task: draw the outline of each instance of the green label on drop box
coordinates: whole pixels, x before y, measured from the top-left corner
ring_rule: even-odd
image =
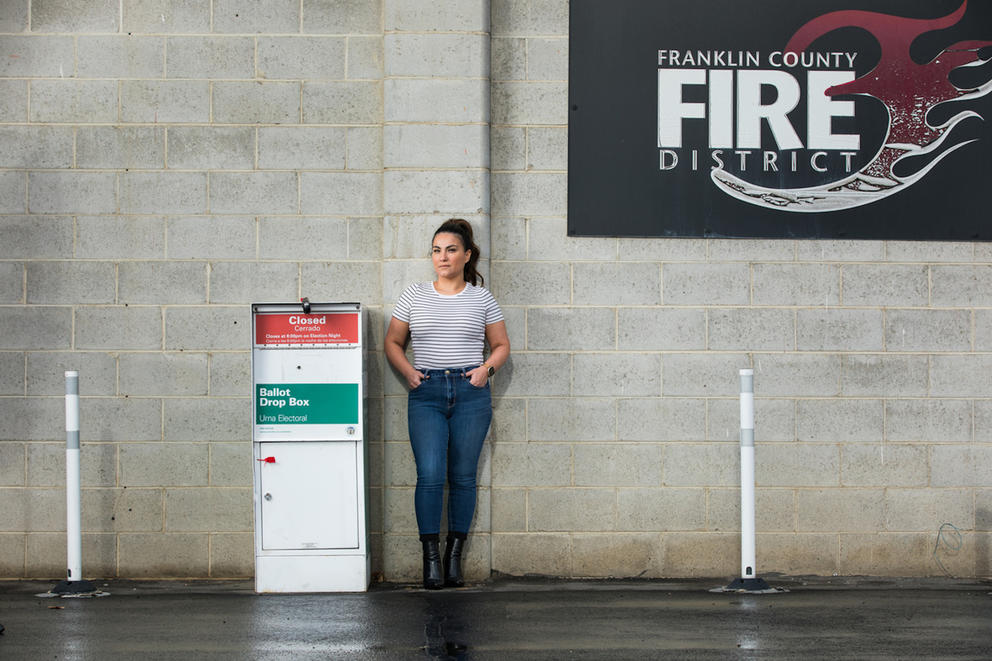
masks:
[[[256,424],[357,424],[359,420],[359,384],[351,383],[319,384],[309,383],[305,384],[256,384]]]

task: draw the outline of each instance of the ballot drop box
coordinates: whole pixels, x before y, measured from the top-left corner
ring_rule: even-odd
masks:
[[[255,584],[257,592],[350,592],[367,590],[370,578],[370,559],[367,530],[367,452],[364,429],[364,404],[363,313],[359,303],[252,304],[252,386],[255,552]]]

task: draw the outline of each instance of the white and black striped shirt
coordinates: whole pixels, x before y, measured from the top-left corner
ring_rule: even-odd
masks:
[[[415,369],[439,369],[482,364],[486,326],[504,320],[498,303],[487,289],[467,283],[462,291],[454,295],[441,295],[435,290],[432,282],[413,284],[404,291],[395,305],[392,316],[401,321],[409,324]]]

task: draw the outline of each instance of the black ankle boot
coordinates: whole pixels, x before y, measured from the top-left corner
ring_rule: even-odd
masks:
[[[425,589],[433,590],[440,589],[443,584],[439,543],[437,539],[422,541],[423,551],[423,585]]]
[[[443,561],[445,579],[443,585],[451,587],[462,587],[464,583],[461,566],[461,561],[465,540],[464,538],[448,536],[446,542],[446,546]]]

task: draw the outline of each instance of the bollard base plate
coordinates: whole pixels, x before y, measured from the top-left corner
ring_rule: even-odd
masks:
[[[55,585],[49,592],[40,594],[35,596],[42,597],[60,597],[64,598],[83,597],[97,597],[108,596],[109,593],[101,591],[91,582],[86,580],[72,581],[64,580]]]
[[[760,578],[737,578],[725,587],[715,588],[709,592],[729,592],[755,594],[768,594],[784,592],[788,592],[788,590],[783,588],[772,588],[767,582]]]

